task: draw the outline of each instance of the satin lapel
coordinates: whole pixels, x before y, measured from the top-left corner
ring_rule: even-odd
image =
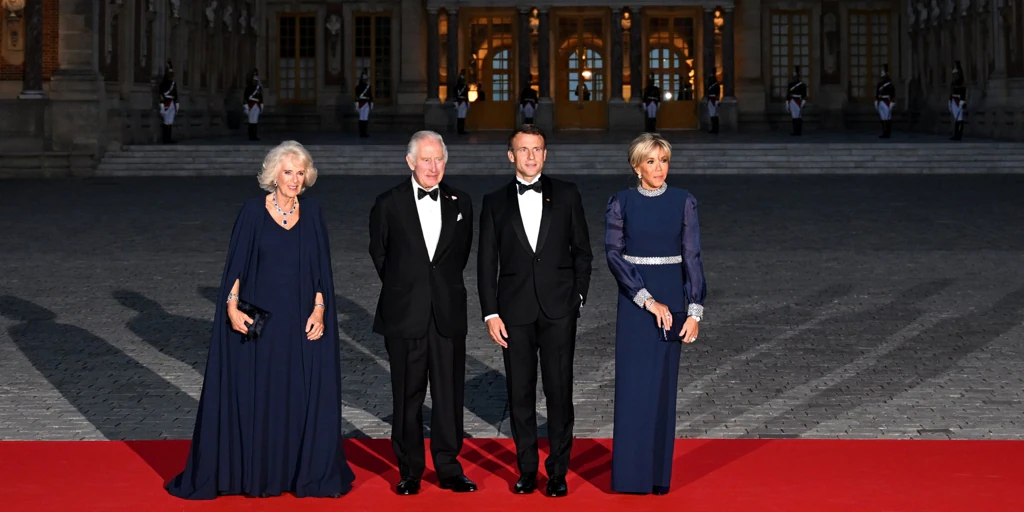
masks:
[[[552,184],[550,179],[541,174],[542,192],[543,197],[542,208],[542,214],[537,243],[537,250],[538,254],[542,250],[550,225],[552,214]]]
[[[512,214],[510,221],[516,234],[525,250],[532,254],[534,253],[527,236],[525,230],[518,200],[518,188],[515,179],[507,188],[507,195],[508,207]]]
[[[421,250],[422,257],[426,260],[429,259],[425,240],[423,236],[422,229],[412,189],[411,181],[399,187],[394,190],[393,194],[398,214],[411,238],[411,243],[416,244]]]
[[[442,223],[437,246],[434,253],[434,262],[437,262],[447,249],[454,237],[455,230],[458,220],[459,211],[456,203],[457,199],[452,197],[449,191],[442,185],[439,200],[441,203],[441,217]]]

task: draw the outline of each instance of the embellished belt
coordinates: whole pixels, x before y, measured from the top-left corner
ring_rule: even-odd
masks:
[[[671,256],[645,257],[641,257],[628,255],[624,255],[623,259],[636,265],[656,265],[679,264],[683,262],[683,258],[681,255]]]

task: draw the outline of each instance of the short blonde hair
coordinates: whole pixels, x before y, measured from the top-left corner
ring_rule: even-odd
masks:
[[[663,150],[670,161],[671,159],[671,144],[665,139],[657,134],[647,133],[643,133],[632,141],[629,147],[628,154],[628,159],[632,169],[636,169],[640,167],[644,159],[653,152],[659,149]]]
[[[282,160],[289,156],[297,157],[305,172],[304,182],[300,194],[316,182],[318,173],[313,163],[312,157],[302,144],[293,140],[283,142],[268,152],[263,162],[261,171],[258,175],[258,180],[261,188],[272,193],[276,188],[276,180]]]

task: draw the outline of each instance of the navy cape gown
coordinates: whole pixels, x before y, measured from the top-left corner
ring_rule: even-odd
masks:
[[[300,218],[289,231],[276,224],[266,210],[263,196],[245,202],[234,225],[218,298],[203,386],[189,456],[184,471],[165,485],[169,493],[185,499],[212,499],[219,495],[275,496],[289,491],[299,497],[335,496],[349,492],[354,476],[343,453],[341,426],[340,360],[336,305],[328,237],[320,205],[311,198],[300,199]],[[236,278],[240,281],[239,298],[271,312],[260,338],[249,342],[231,328],[224,304]],[[323,338],[308,341],[304,325],[312,312],[317,292],[322,292],[325,305]]]

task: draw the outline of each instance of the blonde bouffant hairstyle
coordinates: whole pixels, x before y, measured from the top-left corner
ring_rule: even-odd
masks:
[[[297,157],[302,169],[306,172],[300,194],[310,187],[316,182],[318,173],[313,163],[312,157],[302,144],[293,140],[283,142],[268,152],[264,160],[258,179],[261,188],[268,192],[274,192],[276,188],[276,181],[283,159],[289,156]]]
[[[671,162],[671,145],[668,141],[658,134],[648,133],[643,133],[632,141],[629,147],[628,154],[628,158],[631,168],[635,170],[640,167],[644,159],[653,152],[659,149],[663,150]]]

